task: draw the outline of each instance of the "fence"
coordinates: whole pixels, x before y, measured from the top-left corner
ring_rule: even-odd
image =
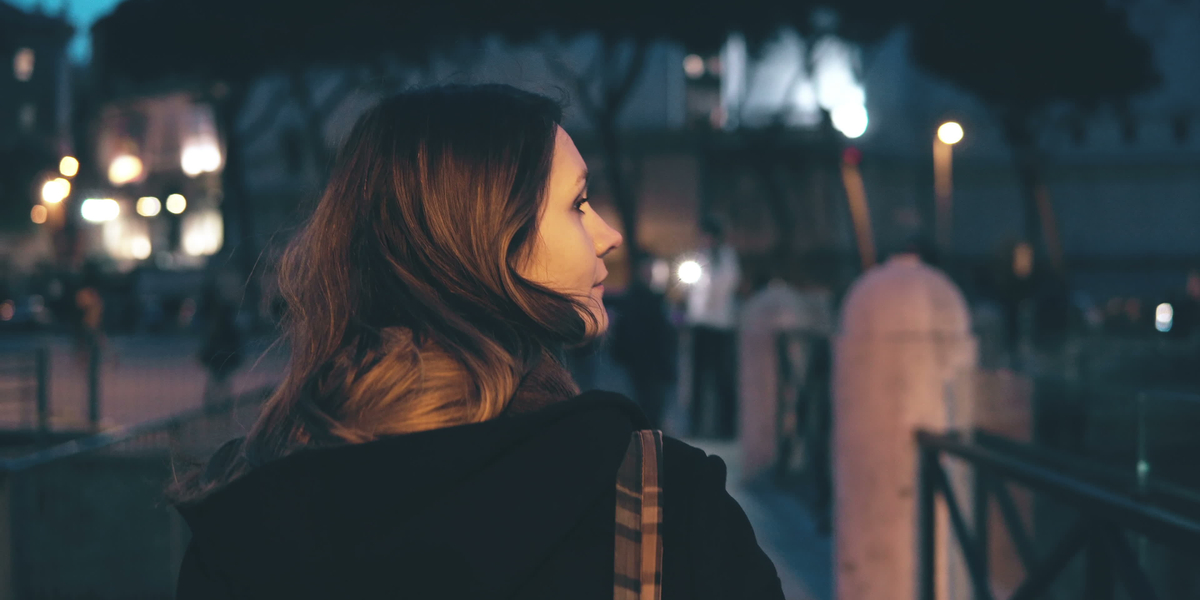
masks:
[[[777,375],[777,420],[776,441],[778,445],[775,479],[777,484],[800,493],[808,502],[820,529],[827,531],[831,520],[832,483],[830,466],[831,418],[831,350],[828,336],[800,330],[781,331],[776,337]]]
[[[225,403],[134,426],[122,427],[62,444],[24,457],[0,461],[0,581],[0,599],[79,598],[109,599],[173,598],[177,571],[189,538],[186,525],[162,496],[178,459],[206,457],[226,440],[243,434],[253,421],[270,386],[236,396]]]
[[[43,435],[49,430],[49,352],[45,347],[32,350],[20,351],[7,351],[0,354],[0,415],[3,420],[25,428],[34,428]]]
[[[989,574],[992,501],[997,508],[1026,577],[1008,596],[1014,600],[1049,597],[1056,591],[1091,600],[1108,600],[1118,597],[1118,581],[1130,599],[1194,598],[1197,557],[1188,555],[1200,549],[1200,497],[1169,483],[1152,482],[1134,473],[1115,470],[1077,458],[984,435],[968,442],[959,434],[916,433],[920,454],[918,485],[919,528],[920,600],[933,600],[936,596],[936,497],[943,498],[957,545],[964,559],[975,599],[992,600],[998,590]],[[969,465],[974,478],[971,525],[942,463],[945,456]],[[1054,519],[1033,519],[1039,526],[1031,533],[1007,484],[1015,483],[1044,499],[1043,512],[1053,512]],[[1069,568],[1076,556],[1083,556],[1083,570]]]

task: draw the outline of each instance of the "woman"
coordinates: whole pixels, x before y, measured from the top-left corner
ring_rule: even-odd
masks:
[[[176,483],[173,495],[193,534],[178,580],[178,598],[613,598],[615,473],[634,430],[648,426],[638,408],[622,396],[599,392],[580,394],[559,360],[562,349],[602,335],[608,325],[603,300],[604,258],[622,239],[587,204],[587,166],[559,123],[562,109],[546,98],[504,86],[452,87],[406,93],[386,100],[362,117],[349,137],[317,211],[285,255],[281,275],[292,355],[288,373],[245,439],[222,446],[202,474]],[[774,568],[758,547],[745,514],[724,490],[724,463],[670,438],[664,446],[663,598],[783,598]]]

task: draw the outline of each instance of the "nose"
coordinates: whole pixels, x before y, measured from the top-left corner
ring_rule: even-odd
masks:
[[[596,214],[597,227],[598,231],[593,232],[593,239],[597,256],[602,257],[618,247],[623,243],[623,237],[621,233],[607,224],[605,220]]]

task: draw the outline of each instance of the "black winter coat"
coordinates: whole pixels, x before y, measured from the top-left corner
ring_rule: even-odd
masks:
[[[200,501],[178,507],[193,531],[178,581],[178,600],[250,598],[381,598],[610,600],[613,596],[615,475],[633,430],[645,428],[645,418],[635,404],[617,393],[589,392],[530,413],[480,423],[392,437],[368,443],[302,451],[260,467]],[[669,437],[664,441],[663,526],[663,600],[706,599],[781,600],[783,596],[776,570],[759,546],[745,514],[725,490],[725,466],[721,459]]]

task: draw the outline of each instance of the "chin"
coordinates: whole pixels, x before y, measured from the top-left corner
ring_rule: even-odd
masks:
[[[589,331],[589,338],[593,339],[604,335],[609,325],[608,315],[601,298],[593,298],[591,309],[591,314],[594,320],[595,325],[593,326],[590,320],[588,325]]]

